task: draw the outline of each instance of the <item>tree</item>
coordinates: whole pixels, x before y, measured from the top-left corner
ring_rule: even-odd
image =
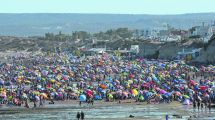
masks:
[[[127,29],[129,28],[118,28],[116,31],[116,35],[117,33],[120,37],[125,38],[131,38],[132,36],[132,32]]]
[[[73,40],[78,40],[76,39],[85,40],[90,37],[90,33],[89,35],[86,31],[76,31],[72,33],[72,36]]]
[[[50,40],[54,40],[55,36],[53,33],[45,33],[45,39]]]

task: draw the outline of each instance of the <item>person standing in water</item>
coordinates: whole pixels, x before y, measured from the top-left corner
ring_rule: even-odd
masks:
[[[81,120],[84,120],[85,115],[83,111],[82,110],[80,116],[81,114]]]
[[[79,120],[81,116],[80,112],[77,112],[76,118]]]

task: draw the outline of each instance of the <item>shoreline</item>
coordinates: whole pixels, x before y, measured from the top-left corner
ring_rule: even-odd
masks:
[[[211,114],[208,110],[202,110],[198,111],[196,108],[196,110],[192,110],[192,105],[186,106],[188,105],[182,105],[181,103],[177,102],[173,102],[169,104],[168,103],[156,104],[148,104],[145,102],[137,102],[130,100],[124,100],[123,99],[121,103],[115,102],[117,101],[113,102],[95,101],[95,105],[87,105],[87,103],[83,103],[81,107],[79,106],[78,101],[78,100],[74,101],[57,101],[56,104],[48,105],[47,103],[46,105],[42,107],[32,108],[17,107],[7,108],[0,108],[0,116],[12,115],[33,114],[39,114],[45,112],[49,112],[53,113],[63,111],[78,111],[82,110],[86,112],[88,116],[92,111],[101,109],[103,110],[107,109],[111,109],[115,107],[121,108],[123,108],[118,110],[120,111],[124,108],[132,110],[133,109],[140,109],[144,110],[140,113],[146,113],[150,114],[150,112],[159,111],[161,115],[160,116],[160,117],[165,118],[164,114],[166,113],[171,118],[175,118],[180,117],[188,119],[190,117],[188,116],[205,117],[203,118],[211,116],[214,117],[214,110],[213,108]],[[109,120],[125,120],[129,119],[142,120],[148,120],[146,119],[153,120],[158,120],[155,118],[156,119],[150,118],[148,118],[144,116],[136,116],[133,118],[129,118],[129,114],[127,114],[125,113],[127,117],[112,118],[85,118],[88,120],[95,120],[104,120],[102,119]],[[156,118],[160,115],[155,115]]]

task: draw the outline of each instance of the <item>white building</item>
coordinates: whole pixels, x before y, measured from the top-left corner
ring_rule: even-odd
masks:
[[[215,33],[215,24],[209,27],[207,36],[203,37],[202,39],[204,43],[207,43]]]
[[[189,31],[189,37],[196,36],[200,36],[198,37],[203,38],[209,35],[208,34],[208,33],[210,26],[205,26],[203,22],[202,26],[198,26],[192,27]]]
[[[136,53],[136,54],[139,53],[139,45],[131,45],[130,51]]]
[[[172,36],[168,36],[166,40],[166,42],[179,41],[181,41],[182,37],[179,35],[176,35]]]

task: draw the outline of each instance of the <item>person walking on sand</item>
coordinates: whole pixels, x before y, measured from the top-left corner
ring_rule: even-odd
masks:
[[[198,99],[197,103],[198,111],[200,107],[200,101]]]
[[[77,112],[76,118],[79,120],[81,116],[80,112]]]
[[[83,111],[82,110],[80,116],[81,114],[81,120],[84,120],[85,115]]]
[[[196,100],[193,100],[193,108],[196,109]]]
[[[91,101],[92,107],[94,104],[94,99],[92,97]]]
[[[27,100],[25,100],[25,107],[28,108],[29,108],[29,105]]]
[[[35,108],[37,107],[36,102],[37,101],[33,101],[34,105],[34,109]]]
[[[209,111],[211,111],[211,99],[210,101],[209,99],[208,104]]]
[[[201,103],[201,110],[202,110],[204,106],[202,101]]]
[[[81,101],[79,101],[79,106],[81,106]]]
[[[39,102],[39,106],[43,106],[43,104],[42,100],[43,100],[42,96],[38,97],[40,98]]]

